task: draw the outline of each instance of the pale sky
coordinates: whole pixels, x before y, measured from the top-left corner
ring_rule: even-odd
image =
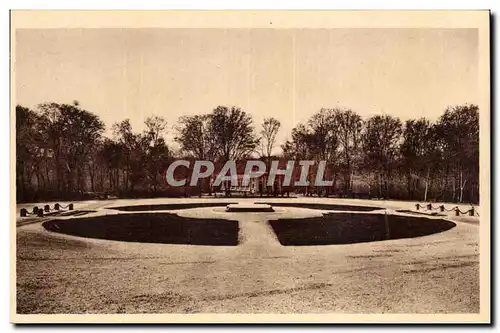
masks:
[[[142,131],[145,117],[156,115],[166,118],[169,124],[169,138],[174,137],[173,128],[179,115],[208,113],[218,105],[237,106],[252,114],[257,131],[264,117],[273,116],[283,124],[277,140],[279,144],[289,137],[293,127],[324,107],[350,108],[365,118],[382,113],[398,116],[403,120],[425,116],[432,120],[437,119],[448,105],[478,103],[478,31],[474,29],[64,29],[38,30],[18,30],[16,34],[16,61],[14,66],[16,83],[16,103],[30,108],[42,102],[70,103],[77,99],[82,107],[99,115],[109,129],[114,122],[130,118],[134,131]]]

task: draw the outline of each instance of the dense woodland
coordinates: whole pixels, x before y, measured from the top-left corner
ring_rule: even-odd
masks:
[[[134,132],[128,119],[112,125],[112,137],[104,136],[105,124],[93,112],[83,109],[76,100],[73,104],[43,103],[32,110],[22,106],[16,106],[16,185],[18,202],[49,200],[73,200],[93,198],[97,192],[122,197],[153,197],[182,195],[178,188],[169,188],[163,180],[163,172],[175,158],[203,159],[218,162],[251,158],[260,158],[268,162],[276,158],[300,160],[326,160],[328,164],[327,178],[335,182],[329,189],[307,189],[318,195],[365,197],[422,201],[479,202],[479,109],[475,104],[448,107],[435,123],[424,118],[407,120],[403,123],[399,118],[388,115],[376,115],[366,120],[350,109],[321,109],[305,123],[297,125],[289,135],[289,139],[280,145],[276,140],[281,123],[275,118],[266,118],[262,124],[254,124],[251,115],[236,107],[219,106],[210,113],[180,117],[176,125],[171,129],[162,117],[155,116],[145,119],[145,129],[142,133]],[[176,146],[164,138],[169,129],[175,136]],[[272,155],[280,146],[282,151],[281,155]],[[303,193],[305,189],[293,189]]]

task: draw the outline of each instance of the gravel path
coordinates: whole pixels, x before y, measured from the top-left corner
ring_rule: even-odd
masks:
[[[244,313],[477,313],[479,309],[479,253],[478,218],[455,219],[457,226],[444,232],[422,237],[345,245],[301,246],[281,246],[266,220],[277,217],[295,218],[319,216],[322,212],[310,209],[278,207],[275,213],[223,213],[220,209],[207,207],[174,211],[181,216],[204,218],[225,216],[238,220],[240,245],[236,246],[208,246],[132,243],[75,237],[46,231],[37,220],[28,224],[18,218],[17,239],[17,313],[205,313],[209,312]],[[77,203],[74,208],[97,210],[92,215],[124,213],[105,208],[121,205],[189,202],[189,199],[153,199],[149,200],[125,200]],[[413,203],[325,199],[307,199],[301,201],[372,205],[394,209],[408,209]],[[198,203],[212,199],[192,199]],[[283,199],[288,202],[300,199]]]

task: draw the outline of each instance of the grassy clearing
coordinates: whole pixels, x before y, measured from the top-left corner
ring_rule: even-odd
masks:
[[[448,230],[454,227],[455,223],[443,220],[397,216],[392,215],[376,214],[332,213],[321,217],[301,219],[284,219],[269,221],[281,245],[313,245],[346,244],[377,241],[393,239],[418,237]]]
[[[322,210],[348,211],[371,211],[384,209],[380,207],[361,206],[351,205],[332,204],[310,203],[283,202],[257,202],[259,203],[268,204],[273,206],[282,207],[294,207],[311,209]]]
[[[110,207],[108,208],[121,211],[152,211],[173,210],[177,210],[194,208],[207,207],[218,207],[225,206],[229,204],[236,204],[236,202],[204,202],[200,203],[177,203],[167,204],[137,205],[114,207]]]
[[[131,242],[174,244],[209,245],[217,245],[234,246],[238,244],[238,222],[219,219],[191,219],[167,213],[139,213],[135,214],[124,214],[65,220],[54,220],[43,223],[43,227],[49,231],[84,237]]]

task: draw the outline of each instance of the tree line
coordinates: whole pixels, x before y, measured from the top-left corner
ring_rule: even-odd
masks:
[[[71,104],[45,103],[38,105],[34,110],[18,105],[16,109],[16,190],[18,202],[45,200],[73,200],[93,197],[98,192],[124,197],[146,197],[183,195],[180,188],[169,188],[162,180],[164,170],[177,158],[201,159],[221,162],[251,158],[260,158],[268,163],[275,158],[299,160],[327,161],[328,176],[334,185],[327,189],[309,188],[295,191],[320,195],[363,196],[391,199],[477,203],[479,199],[479,108],[475,105],[449,106],[435,123],[423,118],[407,120],[403,123],[399,118],[388,115],[376,115],[366,119],[350,109],[321,109],[306,122],[296,126],[286,141],[280,145],[275,141],[282,125],[277,119],[268,116],[256,129],[250,114],[237,107],[218,106],[209,113],[180,117],[174,128],[176,148],[166,140],[167,124],[164,118],[157,116],[147,117],[143,132],[134,132],[128,119],[112,124],[112,138],[104,136],[105,124],[93,113],[85,109],[76,101]],[[282,153],[272,154],[279,145]]]

